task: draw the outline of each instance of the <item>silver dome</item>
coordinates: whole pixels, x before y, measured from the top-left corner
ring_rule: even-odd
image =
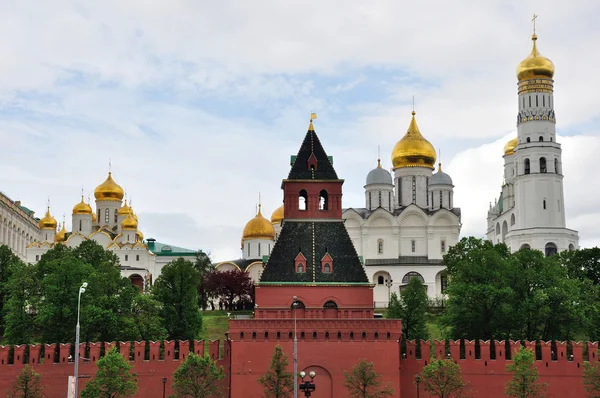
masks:
[[[382,184],[393,185],[391,174],[386,170],[380,167],[378,167],[369,172],[366,181],[366,185],[377,184]]]
[[[453,185],[453,182],[450,176],[442,171],[438,171],[437,173],[433,174],[429,181],[429,185]]]

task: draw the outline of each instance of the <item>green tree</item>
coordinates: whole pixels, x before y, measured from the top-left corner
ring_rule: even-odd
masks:
[[[451,338],[490,339],[498,335],[504,329],[511,310],[506,306],[511,292],[510,288],[506,282],[506,274],[510,252],[504,244],[494,244],[486,240],[469,237],[452,246],[444,257],[449,281],[447,291],[448,297],[446,310],[441,318],[441,324],[449,328]]]
[[[600,398],[600,362],[596,361],[591,362],[584,362],[583,378],[582,382],[585,388],[588,393],[590,398]]]
[[[72,250],[73,257],[80,259],[84,263],[89,264],[97,270],[104,266],[110,266],[119,270],[120,262],[118,257],[114,252],[107,250],[100,244],[93,240],[85,240]]]
[[[81,394],[82,398],[116,398],[133,396],[137,390],[137,373],[131,373],[132,366],[116,349],[112,349],[102,358],[97,362],[98,370],[94,379],[88,382]]]
[[[196,253],[196,259],[194,264],[194,268],[199,272],[200,276],[200,282],[198,286],[198,304],[201,309],[206,310],[208,306],[208,298],[209,296],[206,284],[207,284],[207,276],[209,273],[214,271],[211,258],[209,253],[206,253],[199,249]]]
[[[35,372],[32,366],[26,365],[21,371],[16,380],[7,392],[7,397],[12,398],[44,398],[43,392],[43,388],[40,383],[41,379],[41,375]]]
[[[189,261],[179,258],[169,263],[163,267],[161,274],[157,279],[152,290],[154,297],[162,304],[162,309],[161,313],[169,339],[192,340],[201,329],[202,325],[202,318],[199,311],[198,304],[198,296],[197,289],[200,278],[199,272],[195,269],[193,264]]]
[[[582,280],[590,280],[595,285],[600,284],[600,248],[595,247],[585,249],[564,251],[560,253],[560,262],[567,270],[570,276]]]
[[[287,371],[288,363],[287,355],[284,354],[280,345],[277,345],[271,359],[271,364],[268,372],[259,378],[258,381],[264,388],[264,393],[267,398],[288,398],[293,394],[294,382],[294,377],[292,373]]]
[[[31,313],[35,305],[35,295],[39,288],[39,284],[36,277],[36,267],[33,265],[24,265],[16,267],[7,285],[7,289],[10,295],[5,307],[6,309],[4,338],[8,344],[29,344],[33,342],[34,328],[34,319]]]
[[[402,317],[402,305],[397,294],[394,291],[390,296],[390,300],[389,302],[388,309],[386,317],[390,319],[401,319]]]
[[[511,363],[507,364],[506,368],[509,373],[513,373],[513,377],[506,385],[505,392],[507,396],[515,398],[546,397],[546,385],[538,381],[539,374],[535,364],[534,351],[521,347],[513,356]]]
[[[374,364],[364,359],[360,359],[358,363],[354,366],[350,372],[344,372],[344,385],[352,397],[359,398],[382,398],[388,396],[394,396],[394,390],[392,387],[392,383],[383,384],[382,377],[374,369]]]
[[[428,339],[428,334],[426,320],[426,315],[428,307],[428,299],[424,284],[417,278],[411,278],[407,286],[400,292],[400,319],[402,319],[402,330],[403,338],[407,340],[418,339]]]
[[[224,378],[223,367],[217,367],[216,362],[212,360],[209,356],[200,356],[190,353],[186,360],[178,367],[173,376],[173,389],[175,393],[173,396],[179,398],[187,397],[196,398],[215,398],[222,397],[221,388],[218,381]]]
[[[465,396],[467,386],[462,377],[462,372],[460,366],[451,360],[445,359],[436,359],[432,358],[430,363],[423,368],[420,377],[420,382],[423,386],[424,390],[435,397],[442,398],[460,398]]]
[[[8,300],[9,293],[8,284],[14,269],[24,265],[8,246],[4,245],[0,245],[0,336],[3,334],[5,325],[3,320],[6,313],[5,306]]]
[[[155,341],[164,339],[166,335],[166,331],[163,325],[162,318],[160,317],[161,309],[161,304],[150,295],[143,294],[139,294],[134,298],[133,305],[133,316],[135,324],[139,334],[139,339],[144,340],[150,340]]]

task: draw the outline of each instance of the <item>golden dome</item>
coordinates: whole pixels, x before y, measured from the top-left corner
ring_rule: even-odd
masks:
[[[125,216],[129,215],[132,211],[131,207],[128,204],[126,199],[124,203],[124,204],[118,211],[118,215],[121,216]]]
[[[144,236],[142,232],[139,229],[136,234],[139,242],[142,242],[144,240]]]
[[[97,222],[97,217],[95,213],[92,213],[92,222],[95,223]]]
[[[49,207],[48,205],[47,211],[44,217],[39,221],[39,225],[40,229],[45,230],[52,230],[56,231],[57,226],[57,222],[55,218],[51,216]]]
[[[415,118],[415,113],[413,110],[412,115],[412,119],[407,132],[403,138],[396,144],[392,153],[392,163],[394,168],[407,167],[426,167],[433,170],[435,168],[436,154],[435,150],[431,143],[422,136],[417,125]]]
[[[62,228],[55,236],[54,241],[57,242],[62,242],[64,241],[66,237],[67,231],[65,227],[65,223],[63,223]]]
[[[518,144],[518,137],[515,137],[515,138],[507,142],[504,147],[504,154],[506,155],[510,155],[514,154],[514,150]]]
[[[95,189],[94,194],[96,200],[122,200],[124,196],[124,189],[120,186],[113,180],[111,172],[109,172],[107,179],[100,185]]]
[[[90,205],[84,202],[84,199],[82,194],[81,202],[75,205],[72,212],[73,215],[80,214],[91,214],[93,213],[92,209]]]
[[[519,64],[517,68],[517,77],[519,81],[527,80],[535,77],[548,78],[552,79],[555,71],[552,61],[545,57],[541,56],[536,47],[537,36],[534,32],[532,36],[533,46],[530,55]]]
[[[275,231],[273,225],[267,219],[262,216],[261,211],[261,205],[260,204],[257,215],[247,223],[243,231],[242,240],[253,239],[261,239],[274,240],[275,236]]]
[[[282,205],[279,207],[272,213],[271,218],[271,223],[274,224],[280,224],[284,217],[284,205]]]
[[[122,230],[137,230],[138,224],[138,223],[132,215],[132,213],[128,214],[127,218],[122,221],[121,226]]]

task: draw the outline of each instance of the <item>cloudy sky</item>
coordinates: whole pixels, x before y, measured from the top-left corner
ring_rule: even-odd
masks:
[[[69,228],[71,209],[79,200],[82,186],[87,196],[105,179],[110,158],[114,177],[132,199],[145,236],[176,245],[210,251],[215,260],[238,258],[241,230],[253,215],[260,191],[266,217],[283,202],[280,184],[289,171],[289,156],[296,153],[306,131],[311,111],[319,116],[314,126],[344,183],[344,206],[364,207],[363,185],[367,172],[375,166],[380,144],[384,167],[391,167],[390,152],[408,127],[414,94],[420,131],[440,150],[445,167],[455,182],[455,204],[462,208],[463,235],[484,236],[487,207],[499,193],[502,176],[502,146],[516,134],[516,65],[531,52],[531,15],[536,12],[539,51],[555,62],[555,103],[559,141],[563,146],[563,165],[568,228],[578,229],[584,248],[600,243],[600,210],[597,206],[600,182],[595,163],[600,146],[600,51],[599,3],[595,1],[522,0],[388,1],[262,1],[139,0],[117,1],[0,1],[0,191],[42,214],[48,197],[57,220],[66,214]]]

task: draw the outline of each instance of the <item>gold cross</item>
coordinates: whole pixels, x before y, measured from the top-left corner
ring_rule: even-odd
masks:
[[[536,29],[535,24],[535,20],[536,20],[538,16],[535,14],[533,14],[532,23],[533,21],[533,34],[535,34]]]

